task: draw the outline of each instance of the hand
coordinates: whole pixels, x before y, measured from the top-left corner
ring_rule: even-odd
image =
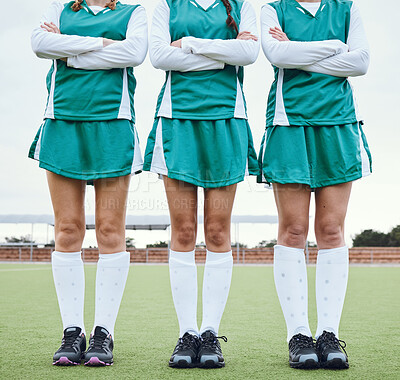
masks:
[[[238,34],[236,39],[243,40],[252,40],[257,41],[258,39],[258,37],[254,35],[247,31],[243,31]]]
[[[280,28],[276,27],[272,28],[271,27],[269,33],[271,34],[273,38],[277,39],[279,41],[290,41],[287,36]]]
[[[103,38],[103,47],[109,46],[110,45],[116,42],[116,41],[111,39],[105,38]]]
[[[57,34],[61,34],[59,29],[53,22],[49,23],[48,22],[44,22],[44,25],[41,25],[41,28],[49,32]]]
[[[179,48],[183,47],[182,46],[182,39],[181,39],[171,42],[170,46],[171,46]]]

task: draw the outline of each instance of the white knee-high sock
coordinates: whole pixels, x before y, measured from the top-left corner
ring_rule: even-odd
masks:
[[[81,328],[83,333],[85,333],[83,314],[84,306],[85,280],[83,262],[81,256],[81,252],[67,252],[52,251],[52,270],[59,306],[63,324],[63,329],[70,327],[77,326]]]
[[[97,325],[106,328],[110,334],[114,337],[114,328],[118,312],[122,298],[129,270],[130,256],[130,252],[118,252],[120,253],[106,254],[99,254],[99,258],[97,266],[96,281],[95,316],[94,329]]]
[[[304,250],[302,249],[288,247],[277,244],[274,248],[274,277],[276,289],[287,327],[287,342],[295,335],[300,333],[307,336],[312,336],[309,326],[308,317],[308,305],[307,270],[305,260]]]
[[[177,252],[170,249],[169,260],[170,279],[172,295],[175,308],[179,324],[180,332],[180,338],[187,332],[198,336],[197,313],[197,268],[195,262],[195,251],[187,252]]]
[[[338,248],[319,250],[317,258],[316,275],[316,296],[318,320],[316,335],[317,339],[324,331],[333,332],[338,339],[339,325],[343,307],[347,287],[349,262],[348,246]]]
[[[221,253],[217,253],[207,250],[206,262],[204,270],[203,291],[202,297],[203,301],[203,316],[200,334],[208,330],[212,330],[217,336],[220,323],[226,304],[228,297],[231,282],[233,263],[232,251]]]

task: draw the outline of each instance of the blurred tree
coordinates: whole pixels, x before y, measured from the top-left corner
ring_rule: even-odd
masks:
[[[126,247],[129,248],[135,248],[135,239],[130,237],[126,237]]]
[[[386,247],[390,246],[390,239],[389,235],[381,232],[370,229],[361,232],[360,234],[356,234],[353,240],[353,247]]]
[[[22,236],[19,238],[13,236],[9,237],[5,237],[6,242],[9,243],[35,243],[35,241],[32,241],[31,236],[29,235],[25,235],[27,236]]]
[[[153,244],[148,244],[147,243],[146,248],[163,248],[168,247],[168,243],[164,241],[159,241]]]
[[[389,246],[395,247],[399,247],[400,245],[400,225],[397,225],[397,226],[393,228],[389,234]]]
[[[255,248],[273,247],[277,244],[277,240],[275,239],[273,239],[269,241],[265,240],[263,240],[257,244]]]

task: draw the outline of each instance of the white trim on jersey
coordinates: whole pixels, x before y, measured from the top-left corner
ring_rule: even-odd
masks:
[[[362,138],[363,134],[363,133],[360,128],[360,123],[358,126],[359,139],[360,147],[361,162],[362,172],[362,177],[365,177],[370,175],[372,171],[371,170],[370,160]]]
[[[131,174],[134,174],[143,169],[143,159],[141,153],[138,135],[135,124],[134,126],[133,124],[134,132],[134,153],[132,165],[131,170]]]
[[[279,71],[276,92],[276,100],[275,113],[273,123],[273,125],[288,126],[290,125],[286,112],[283,97],[283,85],[284,69],[279,68]]]
[[[168,118],[172,118],[172,109],[171,88],[171,72],[169,72],[167,81],[165,85],[165,88],[163,96],[157,116],[160,117],[160,116]]]
[[[247,119],[247,115],[246,113],[244,97],[240,82],[238,78],[237,79],[237,90],[235,106],[234,117],[235,118]],[[236,72],[238,72],[240,66],[236,66]]]
[[[44,118],[49,118],[54,119],[54,99],[55,85],[55,81],[57,70],[57,62],[55,59],[53,62],[53,72],[51,78],[51,82],[48,100],[45,113]]]
[[[163,146],[162,129],[162,119],[160,118],[157,125],[155,143],[153,150],[152,160],[151,164],[150,171],[158,174],[168,176],[168,170],[166,165]]]
[[[41,143],[42,135],[44,127],[44,122],[43,122],[40,127],[40,130],[38,140],[35,149],[34,155],[34,159],[39,161],[40,152],[41,148]]]
[[[356,99],[355,90],[350,81],[348,80],[349,83],[352,90],[353,98],[353,105],[354,107],[357,120],[358,121],[362,121],[363,119],[361,113],[359,109],[358,104]]]
[[[131,111],[131,105],[128,86],[129,86],[128,81],[127,69],[125,68],[124,67],[123,76],[123,84],[121,100],[118,116],[117,118],[120,119],[126,119],[130,120],[132,118]]]

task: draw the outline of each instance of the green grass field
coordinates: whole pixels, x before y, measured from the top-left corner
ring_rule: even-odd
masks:
[[[177,340],[178,328],[169,287],[168,266],[135,266],[131,268],[115,331],[115,366],[102,368],[72,367],[55,367],[51,365],[52,357],[61,340],[62,329],[50,265],[0,264],[0,379],[80,379],[84,378],[109,379],[314,379],[400,379],[400,267],[351,267],[348,291],[341,324],[341,338],[347,342],[350,366],[348,371],[329,371],[325,370],[307,371],[289,369],[285,325],[274,287],[272,267],[267,266],[251,267],[235,266],[230,295],[219,333],[228,336],[228,343],[221,342],[227,366],[223,369],[211,370],[192,369],[184,370],[171,369],[166,365]],[[95,265],[87,265],[85,269],[86,275],[86,295],[85,314],[86,330],[90,332],[94,318],[94,299]],[[316,312],[314,292],[315,267],[310,267],[309,272],[310,323],[313,331],[316,327]],[[202,281],[203,267],[199,267],[199,280]]]

